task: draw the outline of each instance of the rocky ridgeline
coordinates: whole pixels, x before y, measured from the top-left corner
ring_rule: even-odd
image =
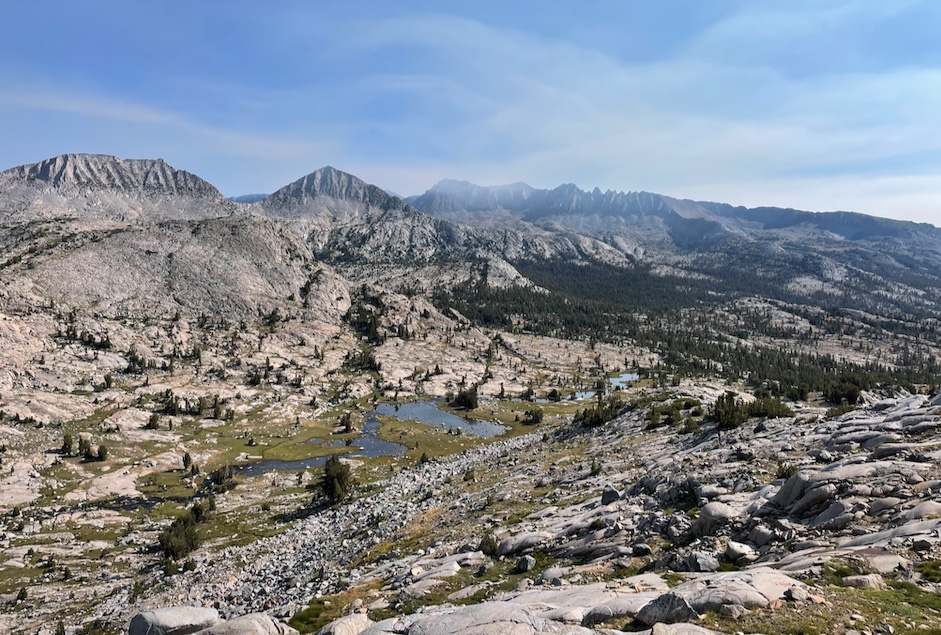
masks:
[[[753,421],[735,430],[681,434],[675,429],[650,429],[641,409],[593,431],[571,430],[556,437],[557,444],[589,442],[584,455],[604,464],[600,474],[560,459],[547,471],[540,469],[548,446],[538,434],[522,437],[394,475],[377,492],[303,520],[287,533],[204,559],[199,571],[183,575],[158,597],[165,604],[214,605],[227,617],[260,611],[285,619],[314,597],[367,585],[380,589],[344,608],[348,615],[320,630],[322,634],[569,633],[619,633],[601,626],[632,623],[656,634],[713,632],[694,624],[707,611],[732,619],[785,606],[830,606],[819,582],[829,562],[845,563],[860,574],[842,576],[843,587],[885,588],[889,576],[937,593],[938,587],[915,570],[916,562],[941,559],[941,397],[905,396],[876,401],[841,416],[826,418],[821,409],[806,408],[793,418]],[[407,554],[397,550],[351,569],[350,562],[435,507],[446,511],[429,546]],[[508,524],[480,512],[495,495],[528,487],[548,486],[552,492],[535,502],[538,510]],[[473,467],[478,473],[509,468],[510,476],[498,484],[456,497],[443,495],[444,483]],[[496,537],[494,557],[510,564],[520,579],[512,589],[487,594],[496,583],[485,575],[495,562],[476,548],[488,531]],[[835,612],[834,632],[873,632],[862,615],[851,615],[847,626]],[[374,622],[369,615],[416,606],[431,598],[437,599],[416,611]],[[707,398],[712,393],[692,386],[673,396]],[[448,588],[445,599],[433,594]]]

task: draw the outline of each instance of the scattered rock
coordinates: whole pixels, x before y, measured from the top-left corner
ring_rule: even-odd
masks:
[[[519,559],[516,564],[516,571],[521,573],[525,573],[531,571],[535,567],[536,563],[535,558],[531,555],[527,554]]]
[[[878,589],[886,589],[887,585],[882,576],[877,573],[872,573],[874,574],[849,576],[842,578],[842,586],[860,589],[867,589],[871,588]]]
[[[787,601],[800,603],[805,602],[810,599],[810,593],[806,588],[798,586],[793,586],[784,592],[784,597]]]
[[[615,502],[620,499],[620,494],[612,485],[608,484],[603,489],[601,501],[602,505],[608,505]]]

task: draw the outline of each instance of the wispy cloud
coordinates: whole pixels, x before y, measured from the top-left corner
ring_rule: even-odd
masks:
[[[865,190],[892,209],[899,192],[894,165],[907,156],[929,157],[941,150],[941,123],[933,109],[941,97],[941,74],[937,69],[893,68],[864,72],[792,76],[775,66],[718,50],[768,34],[754,30],[762,24],[780,40],[860,18],[852,5],[836,3],[820,8],[809,5],[780,22],[761,15],[738,15],[710,30],[681,56],[635,65],[558,40],[448,16],[426,16],[367,25],[356,44],[380,49],[399,46],[420,47],[429,59],[438,60],[428,71],[461,83],[475,98],[476,107],[453,109],[460,116],[446,136],[453,150],[447,163],[472,178],[525,179],[547,185],[574,180],[585,186],[712,193],[718,184],[735,183],[738,189],[721,188],[731,201],[754,200],[749,184],[774,198],[765,204],[797,205],[797,178],[802,186],[800,204],[813,208],[849,206],[832,198],[849,190],[826,186],[827,180],[813,174],[832,176],[868,165],[865,181]],[[418,124],[410,132],[416,139],[434,132]],[[926,174],[941,166],[928,163],[918,169]]]
[[[413,2],[375,4],[369,12],[339,4],[313,9],[301,2],[263,10],[239,2],[220,31],[214,12],[197,6],[191,20],[176,30],[174,16],[151,12],[164,28],[119,34],[130,58],[112,58],[103,66],[63,64],[60,57],[39,54],[25,71],[0,63],[7,80],[0,92],[0,114],[12,123],[0,157],[38,147],[170,155],[230,193],[273,189],[329,162],[403,194],[417,193],[444,176],[494,184],[522,180],[545,187],[567,182],[605,189],[643,189],[700,198],[824,209],[855,208],[892,214],[898,209],[936,222],[930,177],[941,169],[941,53],[934,30],[941,13],[933,2],[850,0],[688,3],[696,15],[667,18],[663,10],[640,3],[606,4],[610,25],[598,25],[601,8],[578,12],[482,2],[461,8]],[[101,28],[93,13],[71,10],[71,20],[86,20],[81,29],[39,34],[46,42]]]
[[[324,144],[258,135],[202,124],[179,114],[155,109],[145,106],[106,98],[65,93],[60,94],[0,91],[0,106],[42,111],[50,111],[97,119],[157,126],[171,129],[180,134],[191,135],[201,142],[212,144],[220,151],[246,157],[265,158],[279,158],[308,155],[324,149]]]

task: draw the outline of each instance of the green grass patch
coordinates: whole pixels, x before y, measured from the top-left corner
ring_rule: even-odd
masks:
[[[356,600],[360,599],[367,603],[368,594],[379,588],[378,582],[370,585],[359,586],[339,594],[327,597],[314,599],[306,608],[292,616],[288,624],[302,633],[310,633],[315,632],[328,623],[346,614],[345,609]]]
[[[924,579],[930,582],[937,583],[941,582],[941,561],[934,560],[920,562],[915,564],[914,569],[924,577]]]
[[[433,425],[420,423],[416,421],[401,421],[393,417],[380,417],[382,425],[377,432],[377,436],[383,440],[398,443],[407,447],[406,457],[413,461],[418,461],[423,453],[432,458],[453,454],[488,443],[486,439],[468,434],[459,435],[449,434],[443,429]]]
[[[4,594],[17,592],[22,587],[29,587],[36,583],[37,579],[41,578],[44,572],[43,568],[4,566],[0,571],[0,593]]]
[[[889,589],[871,589],[829,588],[816,591],[825,597],[829,604],[804,603],[800,604],[787,603],[776,611],[752,610],[737,620],[712,613],[706,615],[701,625],[723,632],[760,632],[769,635],[806,635],[824,633],[841,633],[849,629],[874,631],[878,626],[882,631],[888,625],[896,635],[914,635],[918,634],[941,635],[941,595],[920,588],[908,582],[889,581]],[[864,617],[862,623],[850,619],[854,613]]]
[[[179,501],[187,500],[193,496],[194,492],[193,488],[187,485],[187,473],[183,469],[152,473],[138,479],[136,487],[144,496],[150,499],[159,499]],[[204,478],[204,476],[197,476],[197,479]]]

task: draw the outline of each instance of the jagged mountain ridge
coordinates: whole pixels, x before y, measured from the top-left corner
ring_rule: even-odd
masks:
[[[417,209],[406,201],[351,175],[328,166],[299,179],[263,199],[258,205],[265,214],[286,221],[308,240],[317,255],[330,262],[351,267],[371,263],[406,267],[434,262],[465,262],[469,259],[500,260],[511,258],[593,258],[627,264],[613,249],[590,238],[565,232],[519,231],[511,227],[477,227],[431,216]],[[497,263],[499,268],[506,269],[506,263]],[[509,277],[519,279],[512,271]]]
[[[206,181],[186,171],[173,168],[162,159],[137,159],[123,160],[109,155],[65,154],[33,164],[15,167],[2,173],[11,177],[23,179],[31,183],[42,183],[57,189],[74,188],[101,188],[130,191],[171,193],[181,195],[216,197],[221,196],[217,189]]]
[[[108,155],[84,154],[66,154],[36,163],[11,168],[0,173],[0,222],[30,220],[41,218],[76,218],[88,221],[149,222],[171,219],[203,219],[238,213],[238,206],[226,200],[214,186],[194,174],[174,168],[161,159],[121,159]]]
[[[498,186],[481,186],[464,181],[445,180],[440,182],[421,195],[408,197],[409,203],[429,214],[446,219],[458,213],[465,219],[467,213],[501,213],[534,223],[551,219],[556,222],[570,222],[573,216],[594,216],[613,219],[634,220],[643,217],[658,217],[667,219],[674,215],[684,219],[703,219],[727,230],[746,228],[746,224],[767,230],[784,229],[802,225],[833,233],[850,240],[886,237],[905,237],[920,234],[941,237],[941,229],[928,224],[893,220],[852,212],[810,212],[789,208],[767,207],[750,208],[728,204],[680,199],[649,192],[622,192],[610,190],[603,192],[598,188],[587,192],[570,183],[549,190],[534,188],[524,183]]]
[[[228,202],[210,183],[158,160],[124,160],[104,155],[65,155],[0,173],[0,221],[8,230],[0,243],[10,246],[6,264],[15,268],[22,257],[34,269],[50,246],[58,248],[56,258],[67,258],[67,246],[91,251],[112,244],[88,232],[123,232],[129,228],[170,221],[194,223],[211,219],[245,217],[268,237],[287,227],[305,246],[307,267],[320,260],[356,282],[406,280],[424,266],[424,288],[470,275],[470,262],[489,262],[501,275],[499,284],[527,284],[513,263],[534,262],[607,263],[627,271],[639,263],[654,273],[689,280],[704,280],[723,297],[731,293],[786,294],[833,300],[867,293],[866,304],[888,311],[904,295],[904,311],[941,306],[941,230],[931,226],[847,213],[818,213],[689,201],[646,192],[583,191],[570,183],[545,191],[520,183],[488,188],[458,181],[443,181],[411,203],[330,166],[314,171],[254,203]],[[99,259],[101,266],[126,267],[130,261]],[[181,304],[196,309],[201,302],[192,297]],[[221,296],[234,297],[240,293],[235,287]],[[218,301],[204,306],[219,311]],[[24,229],[39,220],[46,225]]]
[[[547,191],[524,185],[487,187],[445,180],[422,195],[408,199],[418,208],[436,217],[493,227],[511,225],[519,231],[570,232],[595,239],[665,272],[691,277],[706,275],[720,285],[750,286],[753,292],[816,297],[815,301],[838,302],[850,295],[864,293],[871,297],[860,304],[876,305],[902,291],[908,298],[905,310],[939,305],[941,282],[941,230],[929,224],[890,220],[851,212],[810,212],[772,207],[748,208],[724,204],[677,199],[647,192],[584,191],[569,183]],[[507,191],[527,194],[506,196]]]
[[[258,213],[256,208],[227,201],[212,184],[188,172],[174,168],[162,160],[127,160],[105,155],[66,155],[0,172],[0,248],[5,256],[0,262],[0,299],[6,307],[77,306],[107,315],[167,315],[180,310],[193,314],[224,314],[231,317],[259,315],[273,309],[305,311],[310,318],[337,322],[348,300],[348,284],[327,265],[317,261],[307,244],[277,220]]]

